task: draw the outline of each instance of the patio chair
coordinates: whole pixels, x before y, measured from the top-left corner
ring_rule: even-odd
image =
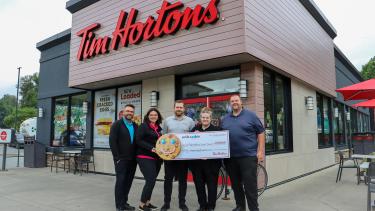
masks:
[[[77,158],[77,163],[79,167],[80,175],[82,175],[82,170],[83,172],[84,167],[86,167],[86,173],[90,172],[89,171],[89,165],[92,164],[93,166],[94,173],[96,172],[95,167],[95,163],[93,149],[83,149],[82,148],[81,153]]]
[[[357,182],[359,185],[360,181],[360,169],[356,160],[351,158],[344,158],[343,152],[342,151],[338,151],[339,158],[340,158],[339,162],[339,166],[336,179],[336,184],[339,181],[341,181],[342,172],[344,168],[355,168],[357,171]],[[344,164],[345,161],[353,161],[353,163],[351,164]]]
[[[372,210],[371,201],[371,193],[375,193],[375,163],[373,162],[372,161],[369,165],[369,168],[367,172],[366,179],[368,187],[367,202],[367,210],[370,211]]]
[[[58,166],[59,162],[63,162],[63,166],[64,172],[66,169],[66,161],[68,161],[68,170],[70,170],[70,157],[63,153],[62,152],[60,148],[57,147],[53,148],[51,158],[51,173],[53,168],[53,164],[55,161],[55,168],[56,174],[58,171]]]

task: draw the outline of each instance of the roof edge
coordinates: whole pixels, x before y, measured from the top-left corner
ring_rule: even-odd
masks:
[[[36,48],[40,51],[42,51],[57,45],[70,40],[71,38],[71,30],[70,28],[68,29],[63,31],[48,38],[41,41],[36,44]]]
[[[74,13],[86,7],[99,1],[100,0],[70,0],[66,2],[66,9],[73,14]]]
[[[365,81],[364,80],[361,75],[359,71],[358,70],[345,55],[339,48],[335,43],[334,47],[335,57],[337,56],[339,60],[343,62],[343,63],[351,72],[354,75],[361,81]]]
[[[315,3],[313,0],[299,0],[301,3],[308,11],[321,26],[327,33],[333,40],[337,35],[337,31],[336,30],[323,13]]]

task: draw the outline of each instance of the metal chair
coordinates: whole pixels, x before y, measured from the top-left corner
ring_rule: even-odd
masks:
[[[375,180],[374,182],[375,176],[375,164],[374,162],[370,162],[366,177],[367,184],[368,186],[367,203],[367,210],[370,211],[371,211],[372,206],[371,205],[371,193],[375,193]]]
[[[53,148],[51,158],[51,173],[53,168],[53,164],[55,161],[55,168],[56,174],[58,171],[58,163],[62,161],[63,161],[63,166],[64,172],[66,169],[66,161],[68,161],[68,170],[70,170],[70,157],[63,153],[61,152],[62,148],[56,147],[57,148]]]
[[[341,181],[342,172],[344,168],[353,168],[357,169],[357,182],[359,185],[360,181],[360,169],[356,160],[351,158],[344,158],[343,152],[342,151],[338,151],[339,157],[340,158],[339,162],[339,166],[336,179],[336,184],[339,181]],[[345,161],[353,161],[353,164],[344,164]]]
[[[95,164],[94,155],[93,149],[83,149],[82,148],[81,153],[77,158],[77,163],[79,167],[80,175],[82,175],[83,168],[85,165],[86,169],[86,173],[90,172],[89,171],[89,165],[91,164],[93,165],[94,173],[96,172],[95,168]]]

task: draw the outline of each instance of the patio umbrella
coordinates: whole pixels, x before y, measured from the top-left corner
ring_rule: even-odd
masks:
[[[375,108],[375,99],[371,99],[373,100],[370,100],[358,103],[353,105],[353,107],[364,107],[371,108]]]
[[[336,90],[336,92],[340,92],[343,96],[345,101],[346,100],[361,100],[366,99],[370,100],[371,99],[375,99],[375,78],[366,81],[355,84],[345,87]]]

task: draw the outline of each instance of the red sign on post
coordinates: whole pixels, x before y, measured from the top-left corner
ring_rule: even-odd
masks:
[[[82,37],[77,55],[77,59],[81,61],[95,56],[100,54],[104,54],[108,53],[112,50],[118,50],[119,47],[126,47],[129,45],[133,45],[138,44],[143,41],[149,41],[155,38],[165,35],[172,35],[182,29],[186,30],[193,26],[194,27],[200,27],[205,24],[214,24],[219,18],[218,4],[220,0],[211,0],[207,7],[205,8],[198,4],[194,9],[188,7],[181,11],[179,10],[185,5],[181,2],[177,2],[172,4],[166,1],[163,1],[161,8],[157,11],[158,17],[149,16],[145,22],[136,22],[138,10],[132,8],[129,13],[122,11],[120,13],[115,30],[112,34],[112,37],[107,36],[103,37],[96,37],[94,31],[100,28],[100,23],[95,23],[77,32],[77,36]]]
[[[7,144],[11,142],[11,130],[9,129],[0,129],[0,144]]]

